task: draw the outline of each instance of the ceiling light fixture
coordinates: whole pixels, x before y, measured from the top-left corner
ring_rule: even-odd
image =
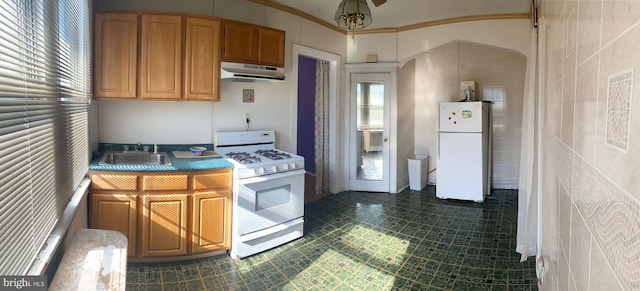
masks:
[[[372,23],[371,11],[367,5],[366,0],[342,0],[335,14],[335,20],[339,27],[350,30],[362,29],[366,27]]]

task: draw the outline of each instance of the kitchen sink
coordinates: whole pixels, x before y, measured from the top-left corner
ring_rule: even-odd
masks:
[[[152,166],[169,166],[173,165],[173,164],[167,153],[163,152],[156,153],[140,152],[107,152],[99,162],[100,165],[129,165]]]

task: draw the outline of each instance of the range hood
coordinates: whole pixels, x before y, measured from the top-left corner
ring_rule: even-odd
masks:
[[[284,69],[282,68],[261,65],[245,64],[226,62],[221,62],[221,79],[239,82],[281,82],[285,80]]]

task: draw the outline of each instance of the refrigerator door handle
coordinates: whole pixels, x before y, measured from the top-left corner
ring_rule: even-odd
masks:
[[[440,158],[440,144],[439,140],[440,138],[440,134],[439,131],[437,135],[436,135],[437,151],[437,160],[441,159]]]

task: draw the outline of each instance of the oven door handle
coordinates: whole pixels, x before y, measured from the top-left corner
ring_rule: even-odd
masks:
[[[249,178],[239,179],[237,180],[239,184],[248,184],[262,182],[275,179],[286,178],[298,175],[301,175],[306,173],[306,171],[302,169],[298,169],[300,170],[296,170],[278,173],[261,176]]]

